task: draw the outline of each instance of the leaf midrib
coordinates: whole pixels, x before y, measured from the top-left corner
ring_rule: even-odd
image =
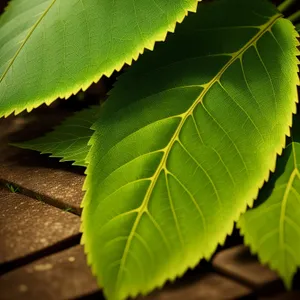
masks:
[[[152,180],[149,186],[142,204],[141,205],[137,215],[136,219],[130,232],[121,260],[116,282],[116,291],[120,283],[122,272],[124,268],[128,254],[131,243],[141,218],[144,213],[148,213],[148,203],[159,176],[162,170],[166,170],[165,171],[167,175],[168,171],[166,168],[166,161],[175,141],[177,140],[182,128],[185,123],[186,119],[190,116],[198,104],[201,103],[203,98],[212,86],[214,83],[218,82],[226,70],[231,66],[233,62],[240,58],[250,47],[258,41],[260,37],[266,33],[282,15],[280,14],[276,14],[265,24],[260,26],[260,31],[251,39],[247,42],[245,46],[238,51],[232,54],[232,57],[210,82],[209,82],[201,86],[205,89],[203,89],[199,96],[187,111],[179,116],[181,120],[179,124],[168,145],[164,149],[164,153],[160,163],[157,169],[152,177]]]
[[[32,27],[24,40],[18,49],[13,57],[2,75],[0,79],[0,83],[1,83],[12,66],[14,62],[29,39],[37,27],[47,14],[50,10],[57,0],[53,0],[44,12]]]

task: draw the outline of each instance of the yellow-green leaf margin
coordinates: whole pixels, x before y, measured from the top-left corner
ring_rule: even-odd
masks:
[[[152,1],[146,0],[115,1],[109,0],[12,0],[4,13],[0,17],[0,116],[7,116],[13,112],[17,114],[24,110],[30,111],[43,103],[49,104],[57,98],[67,98],[81,90],[86,90],[92,82],[97,82],[103,75],[110,76],[114,70],[119,70],[125,63],[130,64],[147,48],[152,50],[155,42],[164,40],[168,32],[174,32],[176,23],[182,21],[189,11],[196,11],[198,0],[175,0],[171,1],[159,0]]]
[[[219,243],[223,243],[226,237],[232,230],[234,223],[246,209],[247,205],[251,206],[264,182],[275,168],[276,156],[281,153],[292,122],[292,115],[296,110],[298,76],[297,39],[298,34],[292,24],[281,15],[269,2],[261,0],[221,0],[200,4],[197,14],[190,15],[165,42],[157,44],[153,52],[144,54],[118,81],[92,129],[95,130],[90,142],[92,146],[88,156],[87,176],[84,187],[86,193],[83,203],[82,225],[83,234],[82,241],[93,271],[108,300],[121,300],[139,293],[144,294],[181,275],[189,268],[194,266],[203,258],[209,259]]]

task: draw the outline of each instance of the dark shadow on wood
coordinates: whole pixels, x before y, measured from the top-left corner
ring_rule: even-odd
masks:
[[[66,212],[74,214],[81,217],[82,209],[79,209],[71,204],[67,204],[62,202],[58,200],[45,195],[34,192],[33,191],[15,183],[15,182],[8,181],[0,178],[0,187],[2,186],[6,189],[8,184],[13,186],[14,188],[18,188],[16,192],[21,194],[32,198],[38,201],[41,201],[49,205],[53,206]],[[38,200],[41,199],[43,200]]]
[[[78,235],[73,236],[62,241],[49,247],[43,249],[24,257],[19,258],[15,260],[2,264],[0,264],[0,276],[13,270],[19,268],[35,261],[44,257],[54,254],[72,247],[79,244],[80,242],[81,237],[81,233],[76,234]]]

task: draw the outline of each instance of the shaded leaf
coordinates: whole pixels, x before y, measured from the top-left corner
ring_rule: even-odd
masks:
[[[173,31],[177,21],[181,22],[188,11],[195,11],[199,0],[175,0],[171,1],[159,0],[138,0],[122,1],[100,0],[11,0],[7,10],[0,19],[0,116],[6,116],[13,112],[18,113],[25,109],[29,111],[45,102],[49,104],[58,97],[67,98],[81,89],[85,90],[92,82],[97,82],[102,75],[109,76],[115,69],[119,70],[125,63],[129,64],[146,48],[152,49],[155,41],[164,40],[167,31]]]
[[[275,167],[276,154],[281,152],[295,111],[297,72],[297,33],[290,21],[282,19],[270,3],[259,0],[221,0],[199,5],[198,14],[189,16],[163,44],[158,44],[153,53],[147,53],[123,76],[118,81],[93,128],[95,132],[91,140],[92,147],[88,156],[87,178],[84,187],[87,191],[83,204],[83,242],[92,268],[108,299],[117,300],[143,293],[160,286],[167,280],[183,274],[188,267],[194,267],[201,258],[209,258],[217,247],[232,230],[234,222],[257,195],[259,189]]]
[[[22,148],[39,151],[42,154],[51,154],[51,157],[62,157],[61,161],[74,161],[73,165],[82,166],[86,166],[85,160],[89,149],[88,142],[92,134],[91,126],[96,121],[99,114],[100,107],[96,106],[81,111],[66,119],[62,124],[58,126],[51,132],[42,137],[33,140],[20,143],[13,143],[12,145]]]
[[[258,200],[258,206],[248,211],[242,216],[238,223],[245,238],[245,243],[248,244],[253,252],[258,254],[259,258],[263,263],[267,263],[270,267],[278,272],[284,281],[287,288],[291,288],[293,276],[300,265],[300,163],[300,119],[298,115],[295,119],[292,134],[292,139],[287,145],[282,156],[278,158],[275,172],[260,194]]]

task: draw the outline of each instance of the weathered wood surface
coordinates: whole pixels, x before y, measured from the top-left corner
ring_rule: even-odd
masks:
[[[79,234],[80,221],[78,217],[74,215],[61,210],[45,203],[40,200],[29,198],[29,197],[0,188],[0,239],[0,264],[11,262],[14,260],[19,259],[32,254],[45,248],[53,246],[67,239],[74,237]]]
[[[1,294],[0,298],[8,300],[13,299],[41,299],[45,300],[56,299],[72,299],[92,293],[98,290],[97,284],[95,279],[92,275],[89,268],[86,264],[85,256],[82,247],[78,245],[57,253],[37,260],[31,263],[7,273],[0,278],[0,288]]]
[[[217,254],[213,260],[213,265],[215,269],[232,278],[251,286],[253,289],[258,290],[271,286],[280,285],[280,281],[278,275],[267,267],[260,264],[256,258],[250,254],[249,249],[242,245],[234,247],[224,250]]]
[[[74,167],[70,167],[71,164],[60,164],[58,159],[50,159],[45,155],[39,155],[37,152],[21,149],[8,145],[9,142],[16,142],[36,137],[40,135],[55,124],[58,124],[68,114],[49,111],[51,112],[46,112],[39,115],[39,117],[29,115],[29,119],[20,117],[11,117],[8,119],[0,119],[0,179],[4,183],[12,183],[20,189],[24,193],[35,198],[36,195],[41,196],[44,200],[53,205],[62,208],[71,208],[78,214],[80,214],[80,203],[84,194],[81,189],[84,179],[83,172],[83,168]]]
[[[0,300],[35,299],[104,299],[101,290],[97,286],[96,281],[86,263],[86,259],[82,248],[79,244],[80,204],[83,194],[81,189],[84,179],[84,168],[73,167],[68,163],[59,163],[57,159],[49,158],[36,152],[18,149],[6,144],[37,136],[60,121],[66,114],[59,114],[54,110],[49,109],[46,113],[37,110],[38,119],[34,115],[27,118],[19,117],[11,117],[7,119],[0,119],[0,186],[0,255]],[[159,300],[256,299],[286,299],[300,299],[298,292],[286,293],[276,274],[258,263],[257,259],[249,254],[245,247],[239,246],[226,249],[221,248],[210,262],[203,263],[194,270],[190,270],[181,278],[172,283],[168,283],[162,288],[145,297],[139,297],[138,300]],[[18,193],[11,193],[6,186],[7,182],[19,188]]]
[[[202,274],[199,271],[197,275],[196,273],[193,278],[189,278],[189,281],[184,284],[180,282],[180,279],[171,285],[167,285],[161,290],[156,291],[147,296],[143,298],[142,297],[138,300],[180,300],[185,299],[192,300],[209,299],[213,300],[226,299],[236,299],[251,295],[252,292],[251,289],[241,284],[230,279],[213,272],[207,272]]]

